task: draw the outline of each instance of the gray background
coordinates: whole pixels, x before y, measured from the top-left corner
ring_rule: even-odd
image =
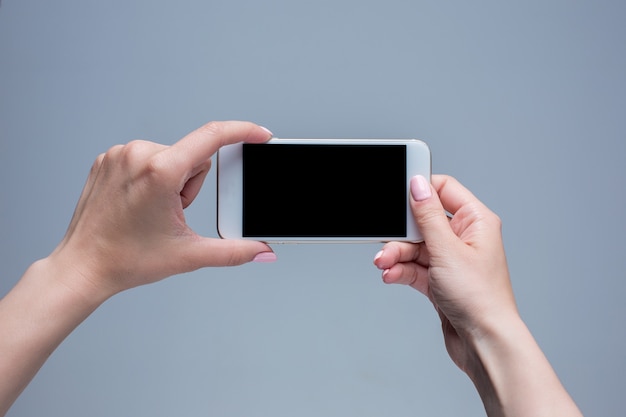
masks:
[[[47,255],[63,236],[93,159],[112,145],[140,138],[168,144],[209,120],[244,119],[266,125],[279,137],[418,137],[431,144],[434,172],[454,174],[502,217],[511,271],[521,313],[585,415],[623,416],[626,367],[625,292],[626,84],[626,5],[620,1],[535,1],[515,2],[318,0],[314,1],[186,1],[4,0],[0,12],[0,292],[6,293],[33,260]],[[384,285],[371,261],[380,244],[277,246],[278,263],[198,271],[121,294],[105,303],[62,344],[9,412],[9,416],[378,416],[477,416],[485,413],[471,382],[447,358],[435,313],[426,298],[406,287]],[[187,211],[190,224],[200,233],[215,237],[215,176],[212,172],[194,206]]]

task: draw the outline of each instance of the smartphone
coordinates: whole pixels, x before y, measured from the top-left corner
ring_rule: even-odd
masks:
[[[258,240],[270,243],[373,242],[385,242],[394,240],[417,242],[422,240],[409,207],[409,181],[412,176],[420,174],[430,180],[431,172],[431,153],[426,143],[417,139],[274,139],[262,144],[237,143],[220,148],[217,155],[217,231],[221,238]]]

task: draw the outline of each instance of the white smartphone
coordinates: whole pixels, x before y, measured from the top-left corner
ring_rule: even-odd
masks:
[[[430,180],[431,172],[431,153],[425,142],[415,139],[273,139],[263,144],[233,144],[221,148],[217,155],[217,229],[220,237],[231,239],[251,239],[274,243],[368,242],[405,241],[417,242],[422,240],[409,207],[409,181],[412,176],[420,174]]]

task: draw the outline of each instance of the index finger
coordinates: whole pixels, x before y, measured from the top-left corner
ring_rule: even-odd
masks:
[[[240,121],[214,121],[208,123],[185,136],[167,150],[168,157],[176,161],[176,165],[185,170],[190,170],[195,167],[204,163],[214,155],[220,147],[238,142],[259,143],[266,142],[272,137],[272,133],[265,128],[250,122]]]

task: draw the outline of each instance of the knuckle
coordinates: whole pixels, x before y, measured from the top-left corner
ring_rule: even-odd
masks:
[[[118,144],[111,147],[104,153],[100,154],[97,158],[92,168],[94,169],[102,167],[102,166],[115,165],[125,145]]]
[[[92,165],[91,170],[92,173],[94,173],[98,171],[102,165],[104,160],[105,160],[106,154],[104,153],[100,153],[102,154],[99,154]]]
[[[420,224],[430,224],[435,221],[439,220],[443,214],[441,211],[431,207],[427,207],[417,211],[416,221]]]
[[[406,276],[406,284],[410,286],[414,286],[418,284],[419,275],[417,269],[418,268],[409,268],[409,271],[407,271]]]
[[[124,145],[118,144],[116,144],[109,148],[105,153],[101,155],[104,158],[113,158],[117,156],[124,147]]]
[[[162,153],[158,153],[152,155],[148,157],[144,165],[143,170],[147,173],[152,174],[156,174],[165,171],[169,164],[168,160],[164,157]]]
[[[160,181],[170,162],[164,156],[162,152],[158,152],[154,143],[143,140],[134,140],[124,145],[121,155],[121,163],[130,174],[134,176],[150,178],[156,179]]]
[[[145,151],[146,146],[147,142],[143,140],[133,140],[124,145],[122,151],[123,157],[127,160],[135,160],[141,157]]]
[[[245,261],[243,255],[240,251],[234,250],[229,253],[225,260],[226,267],[227,266],[237,266],[243,264]]]
[[[145,141],[139,140],[135,140],[123,145],[121,144],[112,146],[104,155],[104,160],[111,163],[127,166],[137,160],[141,153],[141,149],[145,143]]]
[[[492,219],[491,220],[495,227],[499,230],[503,229],[502,228],[503,223],[501,217],[495,213],[492,212],[491,215]]]
[[[201,131],[201,132],[209,136],[214,137],[219,137],[223,134],[224,127],[222,122],[214,121],[210,121],[212,122],[207,123],[198,129]]]
[[[490,226],[499,231],[502,227],[502,221],[501,217],[491,210],[485,206],[477,207],[475,210]]]

